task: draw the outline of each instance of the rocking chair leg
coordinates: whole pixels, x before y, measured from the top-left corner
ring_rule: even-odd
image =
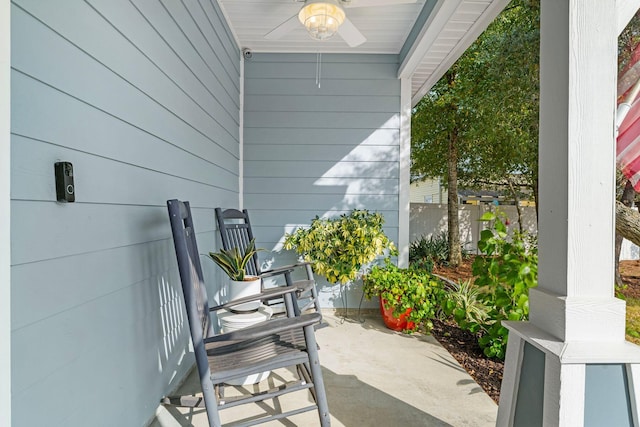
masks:
[[[308,364],[305,364],[301,365],[297,365],[297,369],[299,378],[309,384],[311,384],[313,381],[311,377],[309,368]],[[314,386],[313,388],[312,386],[309,390],[312,396],[313,400],[317,402],[317,398],[315,390]]]
[[[314,305],[317,312],[321,314],[322,314],[316,286],[315,285],[311,287],[311,295],[314,301]],[[305,266],[308,278],[313,279],[313,276],[314,277],[312,268],[310,264],[306,264]]]
[[[307,343],[307,349],[309,357],[309,366],[312,376],[318,409],[321,426],[326,427],[330,426],[330,417],[323,379],[321,367],[318,355],[317,344],[315,338],[313,326],[307,326],[303,328]]]
[[[225,391],[224,384],[218,384],[220,385],[215,385],[215,388],[216,394],[220,400],[223,400],[224,398]]]

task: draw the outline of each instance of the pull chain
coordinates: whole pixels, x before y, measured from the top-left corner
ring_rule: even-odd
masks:
[[[319,89],[321,88],[321,53],[317,53],[316,73],[316,84]]]

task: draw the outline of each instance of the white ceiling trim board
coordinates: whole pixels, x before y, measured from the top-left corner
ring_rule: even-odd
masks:
[[[462,0],[440,0],[436,5],[417,37],[399,68],[398,74],[398,78],[406,78],[411,77],[450,19],[462,2]]]
[[[429,90],[438,80],[453,64],[487,27],[508,4],[510,0],[500,0],[491,2],[479,18],[474,23],[471,28],[459,42],[455,47],[431,74],[420,86],[413,94],[412,99],[412,106],[415,106]]]

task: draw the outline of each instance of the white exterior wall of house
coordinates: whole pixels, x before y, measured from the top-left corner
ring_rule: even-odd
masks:
[[[316,216],[336,216],[356,208],[374,210],[382,213],[386,220],[385,231],[392,240],[398,243],[400,176],[400,96],[401,82],[397,77],[398,62],[396,55],[322,55],[319,88],[316,82],[317,54],[254,54],[250,60],[245,61],[244,204],[250,211],[258,246],[279,251],[285,233],[308,224]],[[342,307],[340,289],[319,278],[320,303],[325,307]],[[347,306],[358,307],[362,292],[357,282],[348,294]],[[294,253],[283,253],[275,262],[281,265],[293,260]]]
[[[441,204],[447,202],[448,193],[442,186],[439,179],[428,179],[423,181],[411,183],[410,190],[410,203],[430,203]]]
[[[239,198],[240,54],[216,2],[162,2],[98,0],[57,2],[17,0],[11,5],[11,184],[11,276],[12,426],[141,426],[152,417],[162,395],[170,391],[193,364],[165,201],[173,197],[191,201],[202,251],[215,246],[214,207],[221,205],[237,206]],[[53,164],[61,160],[73,162],[77,201],[66,204],[56,202]],[[204,262],[205,276],[219,275],[211,263]],[[4,424],[6,398],[2,395],[0,424]],[[0,74],[0,93],[4,93],[6,78]],[[0,133],[6,116],[0,105]],[[6,262],[4,251],[0,246],[0,262]],[[0,301],[5,304],[5,280]],[[4,361],[0,368],[4,388]]]

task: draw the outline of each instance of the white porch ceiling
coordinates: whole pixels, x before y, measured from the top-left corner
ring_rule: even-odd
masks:
[[[282,53],[282,52],[399,54],[426,2],[428,8],[433,5],[433,0],[418,0],[412,4],[401,4],[393,6],[354,7],[345,9],[347,16],[367,39],[362,45],[351,48],[337,35],[328,40],[320,41],[311,39],[301,25],[278,40],[267,40],[263,36],[297,13],[304,3],[296,0],[218,0],[239,46],[257,52]],[[498,14],[509,0],[438,0],[400,68],[399,77],[412,77],[412,103],[416,104],[419,100]],[[355,4],[359,0],[351,0]]]
[[[327,40],[319,41],[311,39],[301,24],[294,30],[279,40],[265,40],[264,35],[297,13],[305,3],[294,0],[219,0],[231,23],[232,29],[242,47],[258,52],[311,52],[334,53],[373,53],[398,54],[426,0],[419,0],[415,3],[391,6],[358,7],[345,9],[346,15],[367,39],[365,43],[352,49],[337,35]]]

